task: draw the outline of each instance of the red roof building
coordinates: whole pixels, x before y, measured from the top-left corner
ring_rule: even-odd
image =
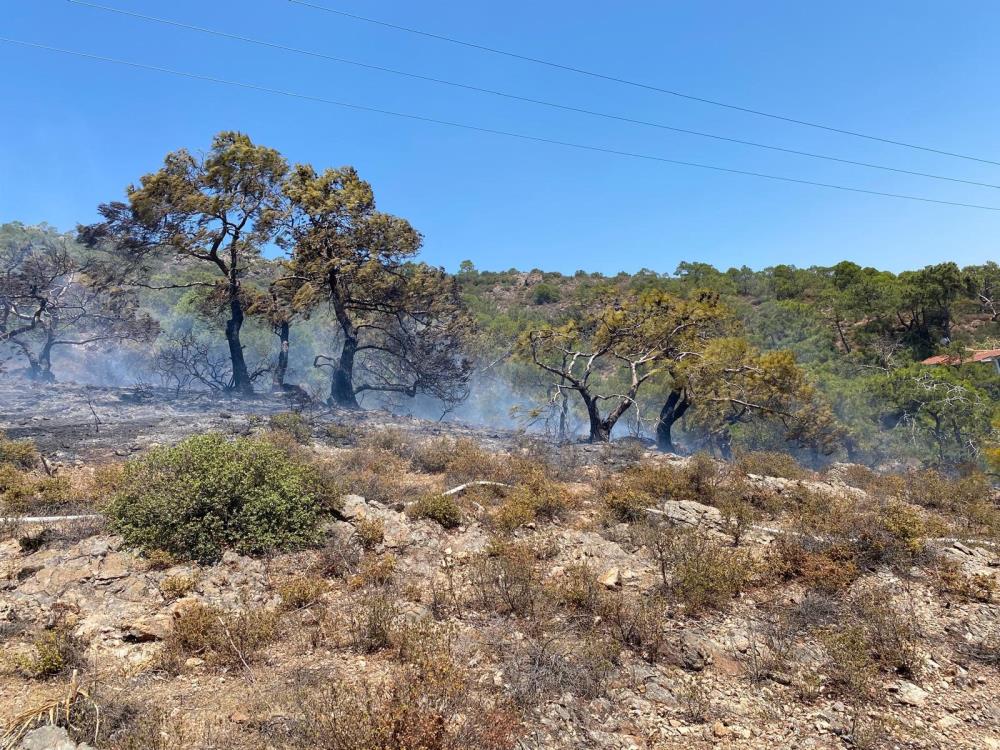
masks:
[[[950,365],[954,366],[962,364],[973,363],[992,363],[996,369],[998,374],[1000,374],[1000,349],[992,349],[990,350],[969,350],[969,355],[936,355],[921,361],[921,364],[928,365]]]

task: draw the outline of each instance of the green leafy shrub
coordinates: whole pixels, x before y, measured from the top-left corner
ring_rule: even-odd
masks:
[[[243,554],[261,554],[269,551],[301,548],[316,541],[326,493],[317,472],[263,439],[243,438],[230,442],[217,433],[191,437],[174,446],[157,449],[125,467],[122,484],[107,508],[113,530],[122,535],[126,543],[144,550],[165,550],[180,558],[212,563],[228,548]]]
[[[434,520],[445,528],[450,529],[459,526],[462,521],[461,511],[453,497],[437,494],[430,494],[419,499],[407,509],[412,518]]]
[[[34,679],[45,679],[57,676],[70,669],[82,666],[85,662],[82,646],[66,628],[58,628],[40,635],[32,642],[32,651],[16,660],[17,666],[23,674]]]
[[[559,301],[560,297],[559,290],[555,287],[546,283],[541,283],[534,286],[531,294],[532,302],[536,305],[550,304]]]

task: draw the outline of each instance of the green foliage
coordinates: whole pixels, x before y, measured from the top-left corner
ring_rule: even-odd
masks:
[[[551,304],[559,301],[560,295],[557,288],[547,283],[541,283],[536,285],[532,288],[531,297],[532,302],[536,305],[542,305]]]
[[[429,494],[420,498],[407,508],[408,513],[414,518],[431,520],[436,522],[446,529],[457,528],[462,522],[462,512],[453,497],[437,494]]]
[[[126,543],[147,550],[164,550],[182,558],[211,562],[229,548],[245,555],[299,548],[316,542],[326,493],[317,472],[264,439],[242,438],[230,441],[215,433],[189,438],[172,447],[156,448],[143,458],[126,464],[121,487],[106,508],[113,528],[124,537]]]

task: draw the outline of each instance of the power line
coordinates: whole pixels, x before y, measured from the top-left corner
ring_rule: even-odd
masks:
[[[879,191],[724,167],[674,159],[647,154],[572,142],[495,129],[335,100],[308,94],[269,87],[257,84],[220,78],[88,53],[0,36],[0,43],[11,44],[139,69],[164,73],[180,77],[235,87],[361,111],[368,112],[533,142],[625,157],[778,181],[883,197],[982,210],[1000,212],[1000,207],[975,204]]]
[[[1000,185],[865,162],[767,144],[663,124],[524,96],[498,90],[491,89],[339,57],[323,53],[195,25],[82,0],[67,0],[72,4],[228,39],[395,75],[547,107],[565,111],[721,141],[805,157],[896,173],[995,189],[1000,189]]]
[[[771,119],[859,138],[966,160],[1000,166],[1000,162],[992,160],[882,137],[782,115],[699,96],[552,61],[517,53],[360,15],[303,0],[287,0],[294,4],[352,19],[481,51],[590,77],[685,99]]]

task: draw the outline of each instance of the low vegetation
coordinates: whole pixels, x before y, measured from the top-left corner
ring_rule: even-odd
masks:
[[[189,438],[173,447],[155,449],[146,456],[126,465],[120,488],[106,507],[113,527],[130,544],[144,551],[163,550],[179,558],[211,562],[227,550],[253,555],[276,550],[291,550],[316,543],[319,539],[318,526],[331,501],[317,471],[264,439],[240,438],[229,442],[222,435],[212,434]]]

